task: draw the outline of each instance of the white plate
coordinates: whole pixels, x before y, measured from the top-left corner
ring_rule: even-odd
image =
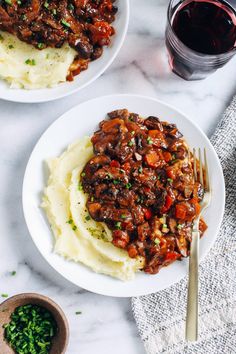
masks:
[[[102,57],[90,63],[88,69],[82,72],[80,75],[76,76],[73,82],[62,83],[54,88],[40,89],[36,90],[10,89],[9,85],[4,81],[0,79],[0,99],[3,99],[16,102],[33,103],[51,101],[69,95],[78,91],[91,83],[99,77],[109,66],[113,61],[118,53],[124,41],[128,26],[129,18],[129,0],[116,0],[116,6],[118,7],[118,11],[116,15],[116,19],[113,24],[116,32],[112,38],[110,46],[105,48]]]
[[[205,134],[192,122],[180,112],[160,101],[147,97],[128,95],[113,95],[98,98],[81,104],[66,113],[51,125],[41,137],[35,147],[30,158],[26,169],[23,186],[23,206],[25,218],[33,241],[43,256],[54,269],[71,282],[81,287],[94,292],[106,295],[122,297],[138,296],[155,292],[171,285],[187,275],[187,260],[175,263],[163,269],[156,275],[150,275],[140,272],[133,281],[125,282],[103,275],[95,273],[85,266],[66,260],[52,252],[53,244],[53,238],[43,211],[40,207],[42,192],[47,180],[43,166],[46,159],[60,155],[67,146],[77,139],[86,135],[91,135],[97,128],[97,124],[106,117],[106,113],[116,109],[125,108],[132,112],[138,113],[145,117],[152,115],[176,124],[187,140],[191,147],[206,147],[209,160],[210,175],[213,192],[211,205],[204,215],[208,228],[200,243],[200,260],[207,254],[216,238],[223,217],[225,195],[224,180],[220,163],[215,151]]]

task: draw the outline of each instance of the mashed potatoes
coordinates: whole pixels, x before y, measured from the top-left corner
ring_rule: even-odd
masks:
[[[55,238],[55,252],[71,260],[85,264],[96,272],[106,274],[124,280],[132,279],[137,271],[143,267],[143,258],[131,259],[126,251],[116,247],[110,242],[112,238],[111,232],[104,223],[100,223],[91,219],[86,208],[87,195],[83,192],[80,182],[80,175],[86,162],[93,156],[93,150],[90,138],[86,137],[69,147],[60,157],[53,159],[48,162],[50,173],[48,184],[45,190],[42,206],[45,210],[53,231]]]
[[[55,85],[61,82],[65,82],[68,72],[70,66],[76,56],[77,52],[66,43],[62,48],[48,48],[41,50],[39,50],[32,46],[21,41],[15,36],[5,32],[0,31],[0,77],[8,82],[11,88],[15,88],[36,89],[50,87]]]

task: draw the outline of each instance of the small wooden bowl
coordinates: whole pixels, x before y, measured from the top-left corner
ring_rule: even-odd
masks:
[[[49,298],[45,296],[39,294],[33,293],[24,293],[11,297],[0,304],[0,343],[1,353],[8,354],[14,354],[13,350],[4,339],[4,330],[3,325],[10,322],[10,317],[11,315],[17,307],[28,304],[33,304],[41,306],[45,308],[50,311],[54,318],[57,324],[58,330],[56,335],[52,341],[52,347],[50,352],[53,354],[65,354],[68,343],[69,335],[69,327],[68,322],[61,308],[53,301]]]

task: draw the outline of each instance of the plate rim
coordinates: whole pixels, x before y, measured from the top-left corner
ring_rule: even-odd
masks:
[[[35,103],[44,103],[54,101],[67,97],[76,93],[88,86],[98,79],[110,66],[116,58],[120,51],[124,43],[128,30],[130,19],[130,0],[123,0],[124,2],[125,10],[124,14],[126,18],[125,23],[121,37],[116,49],[110,58],[104,66],[91,78],[86,82],[80,86],[70,90],[69,89],[65,92],[58,93],[53,97],[48,97],[40,98],[36,98],[30,99],[30,93],[46,89],[52,89],[54,88],[45,88],[34,90],[19,89],[22,91],[27,91],[27,96],[19,99],[17,94],[13,95],[12,93],[12,97],[8,97],[8,93],[11,89],[14,94],[14,89],[7,88],[7,89],[3,91],[3,95],[0,91],[0,99],[8,102],[23,103],[28,103],[26,104]],[[67,83],[64,82],[59,85],[63,85]],[[4,80],[0,78],[1,81],[6,81]],[[58,85],[57,84],[55,88],[59,86]]]
[[[211,145],[214,156],[219,168],[220,174],[219,179],[221,179],[222,184],[223,188],[222,193],[222,200],[223,202],[221,208],[219,222],[215,233],[215,237],[212,237],[209,243],[208,251],[198,258],[200,265],[212,248],[217,238],[223,219],[225,208],[225,199],[226,195],[225,188],[225,181],[222,166],[219,158],[210,140],[202,129],[193,121],[189,119],[187,115],[180,110],[160,99],[150,96],[135,94],[123,93],[121,94],[116,94],[102,95],[92,99],[84,100],[79,104],[74,106],[70,109],[62,114],[47,127],[40,136],[34,146],[27,162],[23,179],[22,188],[22,205],[24,218],[28,229],[29,234],[35,246],[49,266],[61,276],[68,281],[76,286],[86,290],[100,295],[111,296],[121,298],[128,298],[132,297],[148,295],[154,292],[152,291],[136,291],[134,295],[120,294],[116,295],[112,292],[107,292],[95,290],[83,285],[84,286],[78,285],[74,280],[70,279],[60,272],[50,263],[48,259],[41,251],[38,247],[31,232],[31,227],[28,221],[28,217],[26,215],[26,203],[25,201],[26,197],[25,195],[27,174],[29,173],[29,169],[31,160],[36,149],[38,145],[43,138],[44,134],[47,134],[48,130],[52,128],[54,124],[56,124],[65,118],[65,116],[78,109],[81,105],[86,104],[92,104],[92,102],[101,100],[102,99],[120,98],[124,97],[129,98],[136,98],[153,101],[170,109],[178,113],[183,116],[186,120],[190,122],[198,132],[200,132],[209,143]],[[163,288],[155,291],[156,292],[166,289],[175,284],[187,276],[187,274],[178,276],[175,281]]]

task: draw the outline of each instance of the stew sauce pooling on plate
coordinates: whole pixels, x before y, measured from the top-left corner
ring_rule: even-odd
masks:
[[[76,75],[87,68],[89,61],[97,59],[102,55],[103,46],[110,44],[110,38],[115,32],[113,28],[110,24],[115,20],[115,15],[117,11],[117,7],[113,5],[114,0],[16,0],[2,0],[0,3],[0,30],[6,31],[16,35],[21,40],[33,45],[38,49],[42,49],[49,46],[59,48],[67,41],[78,53],[78,59],[72,64],[71,73],[67,80],[72,80],[74,75]]]
[[[112,231],[114,246],[127,250],[130,257],[134,258],[139,255],[145,258],[144,272],[153,274],[157,273],[161,267],[166,266],[176,260],[189,255],[192,221],[200,211],[199,203],[203,197],[204,192],[200,183],[194,183],[193,177],[192,158],[187,145],[176,126],[167,122],[162,122],[156,117],[151,116],[143,120],[138,114],[130,113],[125,109],[112,112],[108,114],[110,119],[102,121],[99,125],[100,129],[93,135],[92,140],[95,156],[88,161],[81,175],[83,189],[88,195],[87,208],[92,218],[97,221],[105,222]],[[202,219],[199,226],[202,235],[207,227]]]

